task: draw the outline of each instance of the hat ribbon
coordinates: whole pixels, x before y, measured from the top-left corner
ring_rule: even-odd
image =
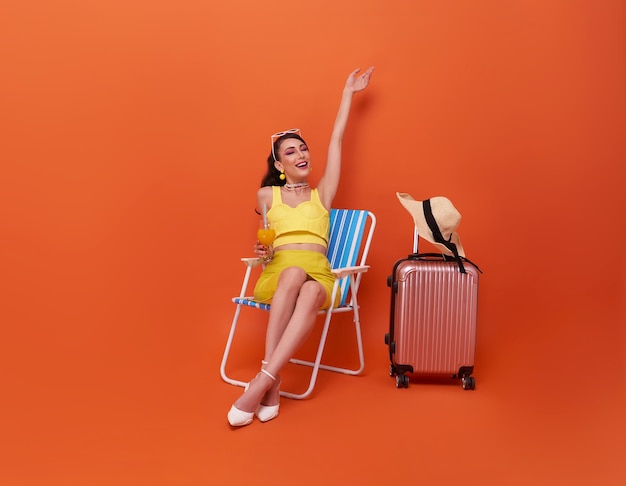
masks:
[[[449,240],[445,240],[432,213],[431,202],[429,199],[423,201],[423,208],[426,221],[433,235],[434,240],[449,249],[453,253],[454,257],[458,264],[461,273],[466,273],[465,269],[462,262],[462,258],[459,256],[456,244],[451,242],[452,236],[451,234]]]

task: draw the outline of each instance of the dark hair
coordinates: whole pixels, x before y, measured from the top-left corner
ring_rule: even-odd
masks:
[[[262,180],[261,187],[268,186],[281,186],[285,184],[286,180],[281,180],[279,176],[281,173],[275,166],[274,153],[277,157],[276,161],[278,161],[278,150],[283,140],[290,139],[296,139],[306,144],[305,140],[297,134],[293,133],[288,133],[276,139],[273,144],[273,154],[271,151],[267,159],[267,171]]]

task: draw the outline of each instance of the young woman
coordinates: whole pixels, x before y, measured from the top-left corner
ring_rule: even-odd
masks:
[[[252,422],[255,416],[263,422],[276,418],[279,410],[280,371],[294,355],[309,335],[315,323],[318,311],[337,304],[330,302],[334,278],[326,255],[329,226],[329,211],[337,191],[340,177],[342,141],[354,93],[367,88],[374,67],[370,68],[358,76],[360,69],[353,71],[347,78],[330,140],[325,171],[316,188],[311,188],[307,181],[312,169],[309,149],[297,128],[271,135],[272,150],[268,158],[268,170],[257,193],[259,211],[267,207],[267,216],[277,236],[272,247],[263,246],[257,241],[253,250],[259,257],[270,260],[261,274],[254,290],[255,299],[262,302],[271,302],[265,346],[265,354],[261,370],[249,384],[243,394],[233,405],[228,414],[228,421],[233,426],[243,426]]]

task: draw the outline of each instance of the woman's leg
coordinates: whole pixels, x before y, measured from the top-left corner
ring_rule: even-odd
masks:
[[[293,314],[302,286],[309,278],[302,268],[298,267],[288,267],[283,270],[280,275],[276,291],[273,297],[267,326],[265,346],[265,353],[261,368],[265,369],[289,322]],[[279,375],[274,375],[277,379],[265,393],[261,399],[260,404],[267,406],[274,406],[278,404],[280,400],[279,390],[281,381]]]
[[[317,282],[309,278],[301,287],[296,303],[296,307],[293,312],[287,326],[283,329],[279,339],[271,354],[266,354],[263,367],[278,379],[272,384],[262,398],[260,404],[267,406],[273,406],[278,404],[280,400],[280,379],[278,374],[309,336],[314,326],[319,310],[326,300],[326,290]]]
[[[309,279],[302,284],[296,303],[295,308],[291,317],[265,367],[272,375],[276,376],[280,371],[295,354],[305,341],[310,334],[314,326],[319,310],[325,302],[326,296],[326,292],[322,285],[315,280]]]
[[[265,368],[293,314],[301,287],[308,277],[302,268],[298,267],[288,267],[281,272],[276,290],[273,297],[267,327],[265,345],[265,353],[261,368]],[[278,404],[280,400],[279,390],[281,381],[279,375],[272,375],[277,378],[265,392],[259,403],[266,406],[274,406]]]
[[[301,346],[309,335],[315,323],[318,311],[326,300],[326,293],[322,285],[308,277],[302,270],[296,267],[292,267],[283,271],[285,278],[281,275],[277,291],[272,301],[272,308],[270,312],[274,311],[274,319],[268,326],[268,338],[271,344],[266,347],[266,358],[267,364],[263,367],[276,378],[283,367]],[[279,400],[279,379],[275,382],[263,373],[259,373],[250,383],[248,390],[235,402],[234,406],[241,411],[253,412],[260,403],[264,405],[276,405]],[[300,271],[304,281],[297,288],[298,276]],[[287,318],[275,309],[287,313]],[[292,299],[294,294],[295,289],[295,307]]]
[[[279,277],[277,288],[274,294],[269,315],[265,345],[265,361],[269,361],[289,322],[295,309],[297,300],[303,285],[309,277],[301,267],[288,267],[283,270]]]

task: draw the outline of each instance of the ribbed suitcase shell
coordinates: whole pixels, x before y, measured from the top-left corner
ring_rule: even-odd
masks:
[[[476,336],[478,288],[478,269],[468,261],[463,264],[467,273],[460,273],[458,263],[451,261],[435,261],[412,259],[399,261],[395,270],[395,289],[392,330],[394,344],[393,363],[400,365],[411,365],[413,373],[424,375],[439,375],[444,374],[456,376],[465,368],[469,368],[470,374],[474,365]]]

